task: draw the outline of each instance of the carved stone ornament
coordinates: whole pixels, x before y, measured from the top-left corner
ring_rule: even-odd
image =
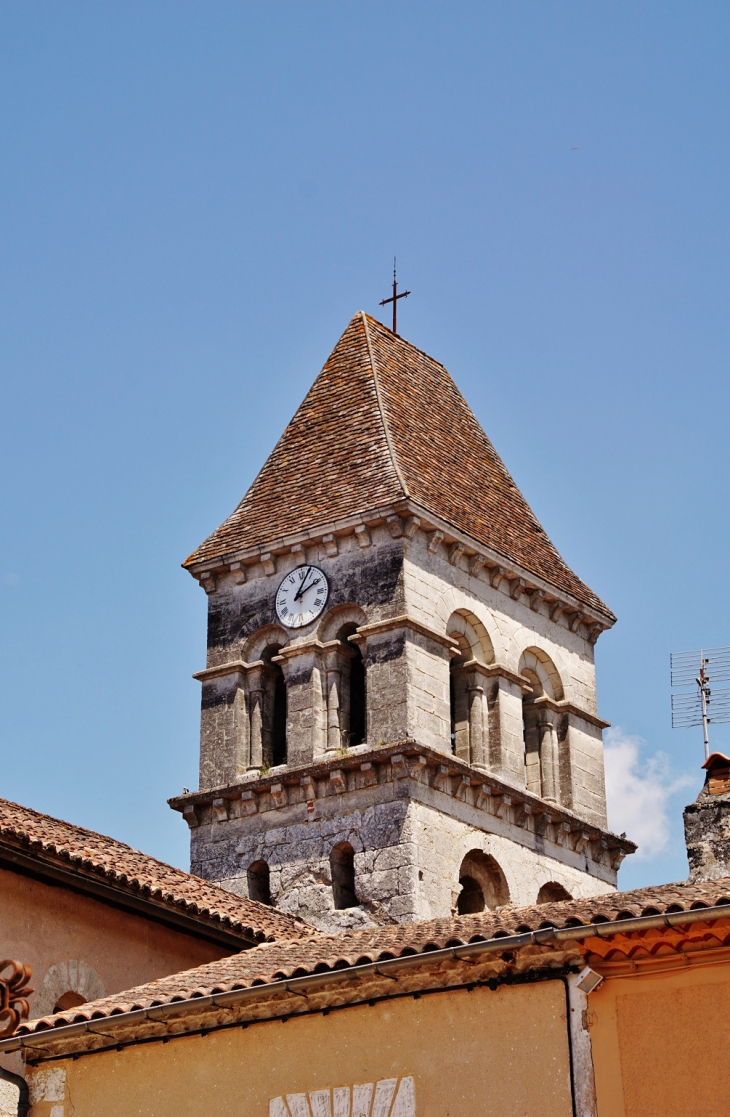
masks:
[[[5,960],[0,963],[0,1038],[5,1038],[14,1034],[22,1020],[28,1018],[29,1010],[28,997],[33,991],[28,985],[31,975],[31,967],[11,960]]]

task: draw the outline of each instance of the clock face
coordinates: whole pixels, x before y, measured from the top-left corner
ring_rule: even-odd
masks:
[[[329,585],[325,574],[319,567],[310,565],[301,565],[286,575],[280,584],[276,596],[276,612],[280,621],[288,628],[301,628],[311,623],[324,611],[329,593]]]

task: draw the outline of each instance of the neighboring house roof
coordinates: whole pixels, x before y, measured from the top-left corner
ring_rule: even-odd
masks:
[[[537,520],[445,367],[361,311],[352,319],[294,417],[236,510],[183,564],[193,566],[272,542],[289,535],[405,500],[435,516],[480,544],[541,578],[613,621],[613,613],[567,566]]]
[[[188,933],[223,943],[235,949],[265,941],[297,938],[312,932],[310,927],[289,914],[237,895],[160,861],[109,837],[74,825],[0,798],[0,866],[46,878],[155,919],[174,925]]]
[[[567,928],[609,923],[621,920],[730,905],[730,877],[716,881],[696,884],[680,883],[651,887],[582,900],[570,900],[524,908],[510,908],[449,918],[352,931],[335,935],[315,934],[296,942],[266,943],[251,950],[174,975],[20,1026],[18,1035],[176,1002],[260,986],[263,995],[267,986],[279,981],[340,970],[531,931],[547,927]]]

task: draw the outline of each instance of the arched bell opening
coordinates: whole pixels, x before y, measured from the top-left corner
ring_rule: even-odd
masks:
[[[354,849],[348,842],[340,842],[332,848],[330,859],[334,907],[339,910],[356,907],[358,903],[355,886]]]
[[[528,649],[521,657],[518,673],[529,683],[530,690],[524,694],[522,701],[525,777],[527,790],[542,798],[555,803],[560,802],[560,781],[558,743],[555,724],[557,716],[553,703],[562,699],[564,695],[563,686],[556,668],[547,655],[539,649]]]
[[[471,650],[464,636],[459,633],[449,635],[458,646],[458,652],[452,655],[449,666],[450,704],[450,736],[452,753],[467,762],[470,760],[469,687],[468,672],[464,665],[471,657]]]
[[[272,643],[264,649],[261,657],[265,665],[264,672],[265,695],[264,702],[264,715],[262,729],[263,766],[270,767],[287,763],[287,691],[286,682],[281,665],[272,661],[281,652],[281,646]]]
[[[357,644],[350,641],[349,637],[357,633],[357,625],[351,622],[342,626],[336,636],[343,648],[341,667],[341,698],[340,721],[341,738],[343,747],[350,747],[363,743],[366,738],[366,671],[361,649]]]
[[[270,880],[270,870],[266,860],[257,860],[248,867],[247,878],[249,898],[267,905],[271,905]]]
[[[509,903],[509,889],[503,872],[495,858],[479,850],[472,850],[463,859],[459,872],[459,882],[461,889],[457,899],[457,914],[470,914],[489,909],[495,909]]]

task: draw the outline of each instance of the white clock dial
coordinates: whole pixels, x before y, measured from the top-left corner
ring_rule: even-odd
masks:
[[[290,628],[301,628],[311,623],[324,611],[329,593],[329,585],[325,574],[319,567],[311,565],[302,565],[289,572],[281,582],[276,595],[276,612],[281,623]]]

